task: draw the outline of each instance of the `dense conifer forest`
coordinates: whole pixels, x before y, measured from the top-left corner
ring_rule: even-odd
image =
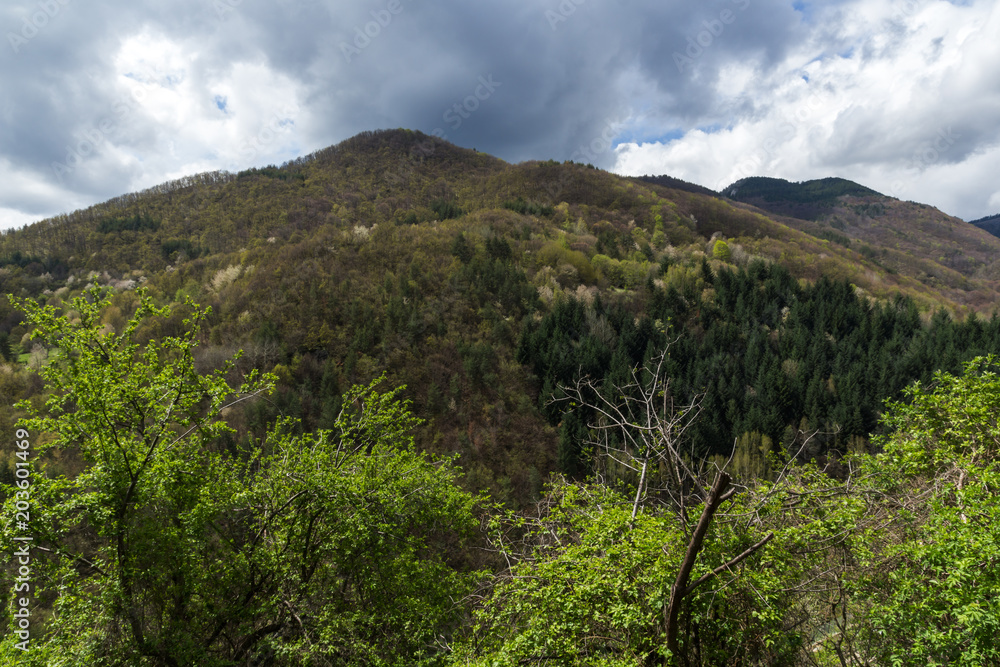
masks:
[[[562,387],[572,386],[583,376],[621,384],[632,368],[648,364],[651,358],[668,349],[666,368],[676,400],[686,404],[698,395],[706,417],[694,424],[689,434],[691,449],[697,457],[730,456],[733,442],[786,456],[796,454],[802,434],[821,433],[802,454],[806,459],[865,447],[868,435],[880,432],[879,421],[886,398],[895,398],[913,381],[929,382],[935,370],[958,372],[964,362],[1000,350],[1000,317],[983,320],[973,314],[960,324],[939,310],[925,326],[914,303],[904,297],[882,305],[860,300],[849,284],[820,278],[815,284],[800,286],[783,267],[759,262],[738,270],[724,269],[714,275],[706,263],[686,298],[674,286],[665,290],[651,284],[648,304],[639,318],[620,308],[606,308],[598,298],[591,305],[571,298],[557,303],[540,321],[527,324],[518,345],[518,360],[530,366],[543,385],[541,409],[553,424],[561,423],[560,446],[583,452],[574,431],[581,424],[578,418],[562,421],[564,404],[559,402]],[[559,450],[564,474],[587,470],[586,463]],[[712,293],[708,301],[699,297],[706,288]]]
[[[748,178],[718,194],[670,177],[622,178],[587,165],[549,161],[512,164],[411,131],[370,132],[284,165],[193,176],[0,235],[0,420],[4,542],[32,534],[31,651],[19,646],[18,565],[4,559],[3,665],[731,665],[995,664],[1000,585],[998,473],[1000,238],[927,206],[892,199],[840,178],[803,183]]]

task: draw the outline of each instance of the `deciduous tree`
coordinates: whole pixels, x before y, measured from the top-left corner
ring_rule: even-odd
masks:
[[[19,304],[35,332],[54,352],[42,372],[50,391],[45,410],[20,424],[34,435],[36,467],[30,481],[30,529],[34,542],[32,650],[17,657],[23,664],[213,666],[255,664],[396,665],[435,664],[461,614],[461,601],[475,577],[463,567],[463,539],[478,525],[471,512],[476,500],[456,486],[458,471],[449,460],[432,460],[414,450],[411,432],[417,423],[395,390],[380,394],[375,383],[349,391],[331,430],[301,435],[296,423],[282,420],[262,442],[234,448],[224,416],[238,402],[268,393],[272,379],[252,371],[238,389],[227,382],[231,365],[204,374],[197,371],[193,354],[207,310],[192,306],[181,336],[145,341],[138,333],[150,318],[169,318],[170,308],[157,308],[146,294],[121,334],[101,326],[101,309],[108,303],[95,288],[71,303],[78,320],[27,300]],[[48,476],[43,461],[76,452],[85,468],[76,476]],[[4,509],[2,531],[7,540],[15,534],[13,495]]]

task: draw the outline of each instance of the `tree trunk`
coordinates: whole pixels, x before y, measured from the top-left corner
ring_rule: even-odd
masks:
[[[682,600],[688,593],[688,581],[712,519],[721,504],[733,494],[726,491],[732,479],[726,472],[719,472],[705,503],[702,514],[691,538],[671,591],[667,608],[665,612],[667,646],[671,653],[675,665],[680,655],[678,637],[678,620]]]

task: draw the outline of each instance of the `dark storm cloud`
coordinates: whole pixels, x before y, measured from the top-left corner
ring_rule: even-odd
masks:
[[[781,57],[786,42],[795,38],[797,22],[793,11],[768,0],[724,0],[710,3],[585,1],[499,2],[473,6],[460,2],[420,3],[403,1],[401,11],[369,41],[358,33],[367,26],[375,33],[372,13],[353,13],[339,39],[348,55],[328,65],[330,74],[323,83],[333,84],[341,78],[365,82],[348,101],[355,120],[349,131],[364,129],[359,121],[375,116],[395,125],[414,126],[427,131],[447,127],[443,114],[471,93],[479,76],[491,74],[504,85],[485,101],[448,137],[515,161],[527,158],[565,158],[603,134],[607,125],[627,120],[635,104],[624,85],[629,76],[643,78],[660,113],[692,123],[714,105],[715,68],[730,59],[750,54],[766,63]],[[328,98],[333,113],[342,113],[344,98],[339,90]],[[405,90],[405,99],[398,94],[382,97],[381,89]]]
[[[914,18],[943,4],[936,0],[794,3],[775,0],[713,0],[709,2],[634,0],[498,0],[476,3],[448,0],[202,0],[84,3],[80,0],[15,0],[0,7],[0,91],[0,209],[26,216],[50,214],[200,169],[233,168],[279,161],[332,144],[361,131],[387,127],[406,127],[445,135],[451,141],[508,159],[574,159],[613,168],[621,158],[613,148],[620,136],[640,144],[665,137],[676,144],[789,114],[787,91],[812,60],[822,64],[811,87],[825,95],[856,95],[851,70],[835,66],[842,60],[870,67],[902,57],[946,58],[953,46],[939,34],[914,52]],[[942,105],[917,100],[908,124],[881,103],[846,105],[836,117],[816,119],[810,136],[829,135],[832,141],[811,145],[817,163],[904,165],[939,129],[953,126],[955,138],[941,162],[975,155],[997,128],[997,85],[983,87],[991,71],[967,81],[953,77],[943,84],[951,89],[952,111],[942,115]],[[876,20],[862,22],[869,34],[858,36],[853,14],[866,7],[886,8]],[[747,142],[722,145],[738,161]],[[685,150],[686,165],[696,171],[697,151]],[[900,94],[916,96],[915,83]]]
[[[729,58],[750,56],[768,62],[778,59],[797,28],[793,10],[771,0],[719,0],[707,3],[594,0],[499,1],[488,3],[406,0],[358,2],[215,0],[85,4],[77,0],[8,3],[0,12],[0,28],[8,36],[0,82],[10,101],[0,133],[3,155],[14,169],[44,180],[67,201],[114,196],[150,174],[146,156],[164,149],[164,132],[147,108],[130,99],[114,60],[124,40],[145,30],[164,36],[197,58],[185,75],[191,85],[204,78],[205,105],[221,112],[208,81],[224,77],[234,63],[258,61],[296,83],[304,110],[296,125],[297,144],[313,150],[374,127],[409,127],[442,134],[459,145],[472,146],[510,160],[583,158],[607,166],[613,165],[612,140],[633,113],[637,85],[652,112],[680,125],[697,123],[713,106],[715,70]],[[5,196],[4,205],[40,214],[61,209],[64,202]],[[206,145],[202,155],[179,155],[179,164],[218,153]],[[137,157],[123,160],[122,151]]]

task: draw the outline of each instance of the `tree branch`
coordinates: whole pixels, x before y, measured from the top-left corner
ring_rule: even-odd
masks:
[[[678,639],[678,620],[682,599],[689,593],[687,582],[695,563],[714,515],[723,501],[723,497],[731,481],[729,474],[720,471],[717,476],[707,499],[701,516],[689,543],[670,594],[668,605],[665,611],[666,633],[667,646],[674,658],[680,655]]]
[[[770,532],[761,540],[737,556],[726,563],[705,574],[693,583],[689,585],[683,593],[682,597],[685,597],[694,591],[699,585],[738,564],[757,551],[765,545],[774,537],[774,533]]]

